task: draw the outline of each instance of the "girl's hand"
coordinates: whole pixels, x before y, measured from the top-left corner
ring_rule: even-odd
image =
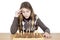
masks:
[[[17,17],[22,13],[22,9],[18,9],[20,10],[16,11],[15,16],[16,17]]]
[[[49,33],[46,32],[42,35],[46,38],[50,38],[51,37]]]

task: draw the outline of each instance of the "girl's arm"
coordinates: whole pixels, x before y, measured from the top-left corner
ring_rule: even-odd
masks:
[[[38,17],[36,24],[40,27],[41,27],[41,29],[45,32],[51,33],[50,32],[49,27],[48,29]]]
[[[10,31],[11,31],[11,34],[15,34],[17,32],[18,28],[18,17],[14,17],[13,23],[12,23]]]
[[[18,9],[20,10],[16,11],[15,16],[13,22],[11,26],[11,29],[10,30],[12,34],[15,34],[17,32],[19,24],[18,26],[18,18],[20,14],[22,9]]]

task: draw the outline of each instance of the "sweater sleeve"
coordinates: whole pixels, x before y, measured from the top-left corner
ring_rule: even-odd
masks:
[[[14,19],[10,29],[11,34],[15,34],[17,32],[18,28],[18,17],[14,17]]]
[[[49,28],[44,25],[42,21],[38,18],[36,24],[45,32],[51,33],[50,32]]]

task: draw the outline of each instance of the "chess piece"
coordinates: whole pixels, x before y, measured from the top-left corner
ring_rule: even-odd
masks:
[[[24,21],[22,21],[23,25],[23,35],[24,33],[24,29],[25,31],[24,25]]]
[[[28,38],[27,33],[28,35],[28,30],[26,30],[26,32],[25,37]]]
[[[33,33],[34,37],[35,39],[35,33]]]
[[[38,38],[39,36],[39,34],[37,30],[34,35],[35,35],[35,38]]]
[[[20,34],[21,36],[22,38],[22,30]]]
[[[29,28],[29,35],[30,33],[30,26]]]
[[[25,29],[23,25],[23,27],[23,33],[24,35],[24,31]]]

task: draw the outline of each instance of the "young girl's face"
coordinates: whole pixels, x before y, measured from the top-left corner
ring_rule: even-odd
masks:
[[[23,15],[27,20],[30,16],[31,12],[32,11],[26,8],[22,8],[22,13]]]

